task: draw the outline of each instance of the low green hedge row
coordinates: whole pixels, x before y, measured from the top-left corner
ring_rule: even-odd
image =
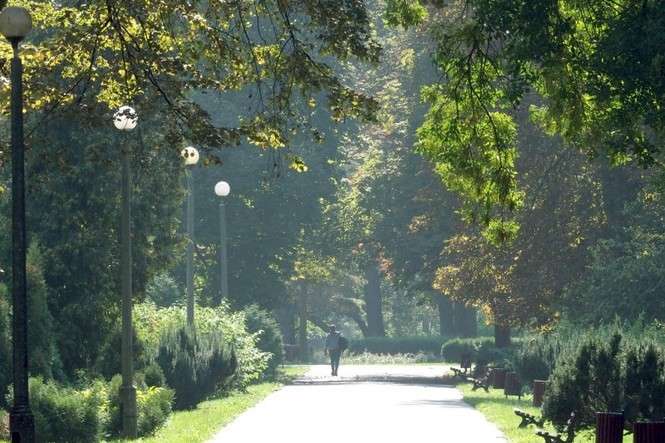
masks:
[[[494,346],[494,339],[491,337],[478,337],[474,338],[455,338],[447,341],[440,347],[440,354],[445,361],[459,363],[461,360],[463,354],[469,354],[476,361],[481,351],[486,352],[491,349],[496,349]]]
[[[121,429],[120,403],[119,390],[121,383],[120,377],[116,376],[108,383],[97,379],[84,388],[79,389],[61,385],[53,381],[45,381],[39,377],[29,379],[31,409],[34,415],[38,442],[59,442],[94,443],[103,438],[119,436]],[[174,390],[162,387],[149,387],[141,383],[137,388],[138,428],[139,436],[149,435],[166,422],[171,412],[174,398]]]
[[[410,337],[371,337],[355,340],[351,340],[349,344],[349,351],[354,354],[370,353],[375,354],[388,354],[392,355],[399,354],[416,354],[421,353],[438,355],[443,344],[447,341],[447,337],[433,336],[412,336]]]

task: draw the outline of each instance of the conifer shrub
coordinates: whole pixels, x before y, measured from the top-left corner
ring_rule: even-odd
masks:
[[[196,306],[195,311],[197,338],[206,341],[213,337],[220,345],[233,350],[233,355],[237,364],[229,383],[224,383],[223,389],[245,389],[248,385],[257,381],[265,371],[271,358],[271,353],[260,350],[257,346],[261,333],[255,333],[249,332],[246,326],[246,314],[242,311],[233,311],[224,303],[216,308]],[[135,323],[138,338],[145,347],[144,358],[149,366],[150,362],[157,361],[158,356],[164,345],[165,335],[173,335],[173,331],[186,327],[186,308],[178,306],[161,308],[150,302],[136,305],[134,309]],[[168,373],[164,366],[158,362],[166,374]]]
[[[562,342],[559,336],[539,336],[525,338],[517,348],[512,359],[512,367],[518,374],[521,380],[528,385],[534,380],[547,380],[555,367],[559,356],[566,347]]]
[[[662,419],[665,414],[665,378],[663,349],[654,344],[626,340],[620,333],[616,332],[609,339],[603,334],[588,334],[572,353],[568,352],[561,354],[552,373],[543,408],[543,415],[557,426],[563,426],[571,412],[575,412],[580,425],[590,427],[595,424],[595,412],[624,412],[627,421]]]
[[[238,363],[235,353],[231,347],[224,343],[221,336],[209,334],[198,334],[186,326],[164,332],[161,340],[156,361],[164,373],[167,385],[175,390],[175,409],[189,409],[195,407],[198,403],[219,392],[229,385],[238,367]]]
[[[158,364],[153,362],[144,369],[143,373],[146,386],[151,387],[162,387],[166,386],[166,381],[164,372]]]

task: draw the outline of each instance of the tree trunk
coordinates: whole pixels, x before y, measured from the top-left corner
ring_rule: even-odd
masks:
[[[367,281],[364,293],[367,317],[368,336],[385,336],[385,331],[382,307],[382,298],[380,284],[380,276],[378,267],[376,263],[371,263],[366,270],[366,277]]]
[[[307,308],[307,293],[305,289],[303,289],[300,296],[298,313],[299,317],[299,332],[298,343],[299,347],[298,349],[300,358],[303,362],[308,360],[309,354],[307,344],[307,319],[308,315]]]
[[[453,305],[449,298],[441,294],[434,294],[434,298],[438,308],[439,318],[439,331],[441,336],[447,336],[447,337],[455,335]]]
[[[297,314],[296,307],[293,303],[289,303],[278,310],[277,313],[281,330],[285,344],[290,344],[294,345],[297,341],[296,326],[296,316]]]
[[[477,336],[477,319],[476,310],[472,308],[469,308],[459,303],[453,303],[454,319],[453,321],[454,325],[454,329],[455,335],[462,337],[473,337]]]
[[[369,335],[369,330],[367,324],[362,317],[362,315],[358,312],[352,312],[350,315],[351,319],[356,322],[356,323],[364,337],[368,337]]]
[[[505,348],[511,346],[511,329],[509,326],[495,325],[495,346],[498,348]]]

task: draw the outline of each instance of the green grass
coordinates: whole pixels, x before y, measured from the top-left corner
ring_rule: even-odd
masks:
[[[464,395],[464,401],[475,408],[502,431],[511,443],[543,443],[542,438],[536,436],[534,425],[526,428],[518,428],[521,419],[512,412],[516,408],[520,409],[540,417],[540,409],[531,406],[533,398],[529,395],[519,400],[514,397],[506,398],[501,390],[490,390],[489,394],[482,390],[472,391],[471,384],[464,383],[457,386]],[[575,443],[594,443],[595,439],[593,432],[586,432],[577,436]],[[624,443],[632,442],[632,436],[624,437]],[[551,431],[554,429],[546,425],[546,429]]]
[[[208,401],[200,403],[196,409],[189,411],[180,411],[174,412],[165,425],[152,437],[133,440],[133,442],[152,443],[194,443],[205,442],[215,435],[220,429],[248,409],[252,407],[285,384],[303,375],[308,369],[304,366],[285,366],[280,369],[276,382],[268,382],[250,386],[246,392],[236,392],[227,397]],[[127,442],[124,440],[115,440],[114,443]]]

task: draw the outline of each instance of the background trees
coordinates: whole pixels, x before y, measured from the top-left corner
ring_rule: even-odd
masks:
[[[217,180],[228,180],[233,191],[228,199],[230,305],[237,310],[255,304],[275,312],[289,343],[304,342],[320,327],[335,321],[357,336],[431,334],[471,336],[476,333],[478,312],[507,338],[508,328],[551,328],[562,318],[603,321],[612,316],[663,318],[659,300],[661,185],[658,167],[662,140],[662,41],[652,30],[663,17],[654,2],[643,2],[639,8],[628,2],[559,2],[539,4],[500,1],[432,2],[209,1],[204,5],[168,0],[100,2],[23,1],[34,11],[37,32],[26,48],[28,102],[30,195],[29,221],[35,253],[34,282],[46,294],[40,315],[55,344],[44,343],[44,358],[54,375],[71,376],[79,369],[93,367],[117,320],[117,154],[120,144],[131,144],[135,164],[134,275],[138,301],[148,297],[162,305],[179,304],[182,281],[182,167],[178,155],[185,142],[201,147],[204,162],[194,172],[196,200],[196,294],[199,305],[215,305],[219,278],[217,200],[212,191]],[[140,113],[139,131],[131,139],[119,139],[108,126],[112,108],[131,100]],[[0,149],[0,201],[3,233],[7,231],[7,149]],[[0,240],[3,292],[11,250]],[[638,294],[641,308],[625,302],[626,294]],[[628,50],[636,35],[649,47]],[[651,170],[636,170],[629,163],[655,167]]]

